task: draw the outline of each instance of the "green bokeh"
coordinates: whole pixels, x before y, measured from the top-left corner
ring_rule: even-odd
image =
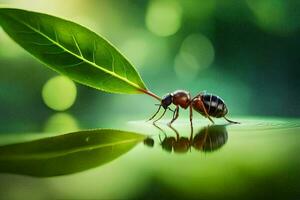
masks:
[[[76,83],[77,93],[75,102],[70,102],[70,97],[60,98],[70,92],[66,89],[56,99],[56,106],[61,104],[65,98],[69,101],[68,113],[59,113],[45,106],[41,93],[46,82],[58,75],[33,58],[13,41],[0,28],[0,128],[1,144],[28,141],[82,129],[107,128],[136,131],[153,136],[155,143],[153,149],[141,144],[123,156],[103,166],[72,175],[42,179],[16,175],[0,174],[0,197],[7,199],[54,199],[61,198],[75,199],[92,198],[113,199],[128,198],[143,199],[209,198],[218,199],[295,199],[300,196],[299,149],[299,121],[294,123],[292,118],[300,118],[300,81],[299,77],[300,27],[300,0],[228,0],[224,1],[210,0],[139,1],[105,0],[96,1],[0,0],[0,4],[4,3],[15,7],[47,13],[74,21],[87,27],[106,38],[113,44],[134,64],[148,88],[160,96],[178,89],[185,89],[195,95],[204,90],[214,93],[223,98],[229,109],[228,117],[244,123],[239,126],[227,126],[228,140],[217,152],[203,152],[192,149],[190,153],[182,154],[169,153],[163,150],[159,142],[158,133],[163,137],[163,133],[145,121],[155,110],[157,101],[145,95],[122,95],[105,93]],[[188,111],[180,110],[179,121],[174,124],[182,136],[187,137]],[[194,115],[195,131],[207,126],[209,121],[196,113]],[[165,118],[160,124],[170,137],[176,134],[164,124],[170,121],[171,113],[167,113]],[[60,87],[55,85],[49,96],[57,95]],[[215,122],[221,125],[224,121],[220,119]]]
[[[176,2],[178,1],[164,0],[153,0],[155,1],[151,1],[147,9],[146,18],[145,17],[147,28],[155,34],[159,36],[169,36],[175,34],[179,29],[181,25],[182,11],[180,5]]]
[[[44,132],[56,133],[59,134],[77,131],[79,129],[77,120],[71,115],[67,113],[55,113],[48,119],[45,125]]]
[[[42,96],[45,103],[48,107],[54,110],[61,111],[63,111],[71,107],[74,103],[76,99],[77,91],[76,87],[73,81],[68,78],[64,76],[56,76],[47,81],[44,86],[42,90]]]

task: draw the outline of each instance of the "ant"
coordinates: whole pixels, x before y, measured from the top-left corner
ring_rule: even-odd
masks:
[[[163,129],[155,125],[155,127],[159,129],[165,136],[162,140],[159,134],[160,143],[163,149],[164,150],[170,152],[174,151],[176,153],[185,153],[192,149],[191,147],[199,151],[207,152],[211,152],[216,150],[222,147],[226,143],[228,138],[228,134],[226,128],[226,126],[222,125],[218,125],[208,126],[203,128],[199,130],[197,134],[194,137],[192,131],[189,138],[180,136],[177,130],[171,126],[170,127],[175,133],[177,137],[170,136],[169,138]],[[147,138],[144,140],[144,144],[150,147],[154,147],[154,140],[151,138]]]
[[[190,114],[190,122],[192,126],[192,111],[193,109],[202,115],[207,118],[214,124],[214,122],[211,117],[219,118],[223,117],[227,121],[230,123],[240,123],[228,119],[225,116],[228,112],[227,106],[226,106],[224,101],[220,97],[216,95],[203,92],[199,93],[198,95],[191,99],[190,93],[186,91],[182,90],[178,90],[174,92],[166,94],[162,99],[160,104],[155,104],[159,106],[159,108],[154,114],[148,121],[152,120],[158,113],[163,106],[164,111],[161,116],[152,122],[154,123],[161,119],[164,115],[166,113],[167,109],[173,112],[173,116],[172,120],[167,124],[170,125],[178,118],[179,114],[179,108],[187,109],[189,106]],[[174,111],[168,107],[173,103],[176,107]]]

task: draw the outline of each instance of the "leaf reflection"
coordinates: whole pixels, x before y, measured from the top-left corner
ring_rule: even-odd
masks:
[[[6,145],[0,147],[0,173],[6,173],[23,174],[32,176],[45,177],[62,175],[75,173],[99,166],[111,161],[124,154],[134,147],[138,143],[144,139],[144,136],[136,133],[107,129],[99,129],[97,130],[81,131],[53,137],[28,142]]]

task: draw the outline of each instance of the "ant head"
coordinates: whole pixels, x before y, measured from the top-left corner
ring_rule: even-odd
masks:
[[[166,109],[171,105],[173,100],[173,96],[172,93],[169,93],[165,95],[162,99],[161,104],[164,109]]]
[[[154,145],[154,140],[152,138],[148,137],[143,141],[145,145],[149,147],[153,147]]]

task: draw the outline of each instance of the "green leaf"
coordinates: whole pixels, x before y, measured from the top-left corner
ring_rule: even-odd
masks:
[[[6,33],[16,42],[26,50],[49,67],[54,70],[66,76],[79,83],[101,90],[114,93],[138,93],[147,92],[146,87],[134,67],[129,62],[113,45],[95,33],[80,25],[63,19],[45,14],[17,9],[9,8],[0,8],[0,23]]]
[[[7,145],[0,147],[0,173],[9,173],[30,175],[31,176],[46,177],[70,174],[78,172],[102,165],[117,158],[128,151],[145,138],[145,136],[136,133],[107,129],[100,129],[98,130],[84,131],[76,132],[58,136],[27,142]]]

